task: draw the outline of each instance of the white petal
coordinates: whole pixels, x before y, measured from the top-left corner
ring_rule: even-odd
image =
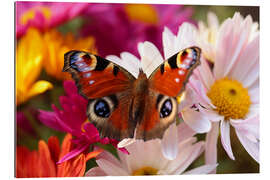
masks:
[[[182,173],[186,175],[191,174],[208,174],[212,172],[214,170],[215,170],[218,165],[219,164],[206,164],[208,165],[204,165],[197,168],[191,170],[184,173]]]
[[[197,133],[189,127],[185,122],[181,122],[177,127],[178,137],[178,143],[180,143],[193,136]]]
[[[260,142],[255,143],[251,141],[246,137],[245,137],[244,133],[243,133],[240,131],[236,130],[236,133],[241,143],[249,154],[250,154],[250,156],[254,159],[259,163],[260,163],[259,160],[259,144]]]
[[[104,159],[100,159],[96,161],[98,165],[107,175],[114,176],[127,176],[129,175],[127,171],[128,170],[126,170],[121,167],[117,166],[109,161]]]
[[[163,32],[162,35],[163,48],[164,52],[165,59],[167,59],[174,55],[176,53],[174,49],[174,41],[176,37],[167,27],[165,27]]]
[[[200,106],[198,106],[200,112],[201,112],[207,116],[207,117],[210,121],[215,122],[219,121],[224,120],[224,116],[219,115],[217,112],[211,109],[210,110],[202,107]]]
[[[253,87],[254,88],[259,87],[259,83],[257,83],[257,86],[253,86],[255,82],[256,83],[259,79],[259,57],[257,57],[256,61],[255,59],[256,63],[254,66],[249,72],[248,77],[250,78],[245,78],[242,82],[242,83],[244,87],[249,88]]]
[[[208,132],[206,136],[205,153],[205,163],[208,164],[216,164],[217,162],[217,143],[219,132],[219,123],[217,122],[213,123],[212,122],[212,127],[210,131],[211,132]],[[215,168],[211,173],[216,173],[216,172]]]
[[[233,34],[230,35],[234,37],[233,40],[233,42],[228,42],[232,44],[231,45],[228,53],[232,56],[227,56],[227,62],[225,68],[224,74],[222,75],[227,76],[230,71],[231,71],[233,66],[237,61],[239,58],[241,52],[245,46],[249,39],[249,35],[251,30],[252,21],[251,19],[247,17],[240,25],[240,27],[234,26],[233,28],[238,28],[238,32],[234,29],[233,30]]]
[[[175,159],[178,153],[178,135],[177,130],[176,123],[173,123],[165,132],[163,137],[161,141],[162,148],[162,152],[165,157],[166,158],[170,160],[171,160]]]
[[[97,156],[97,160],[102,159],[104,159],[110,162],[116,166],[121,167],[121,163],[120,162],[117,158],[107,151],[105,151],[103,152]],[[121,154],[120,152],[119,154]]]
[[[189,138],[184,141],[180,143],[179,142],[178,149],[181,151],[178,151],[178,153],[175,159],[169,162],[166,166],[162,168],[165,173],[163,174],[173,174],[174,171],[183,163],[187,160],[190,154],[192,149],[193,149],[193,145],[192,144],[196,142],[197,139],[195,138]]]
[[[195,131],[199,133],[204,133],[209,131],[211,127],[211,123],[207,117],[202,113],[194,110],[190,108],[187,108],[181,112],[183,119],[185,122],[187,124]]]
[[[140,65],[140,60],[138,58],[131,54],[127,52],[123,52],[120,54],[121,58],[118,57],[114,55],[110,55],[106,56],[106,60],[107,59],[120,66],[127,70],[129,72],[136,78],[138,77]]]
[[[204,58],[201,58],[201,64],[198,68],[198,72],[197,70],[198,74],[199,72],[198,77],[199,77],[201,81],[207,89],[207,90],[211,90],[210,89],[215,80],[213,75],[208,64]]]
[[[99,167],[94,167],[92,168],[85,173],[85,176],[107,176],[107,174]]]
[[[248,119],[254,117],[258,115],[260,111],[260,104],[251,104],[249,110],[249,111],[246,116],[247,118],[245,119]]]
[[[208,12],[207,15],[207,21],[210,27],[210,28],[214,28],[217,29],[219,25],[219,22],[217,17],[215,13],[211,12]]]
[[[247,86],[247,84],[246,87],[248,87],[249,90],[255,89],[259,87],[260,79],[258,78],[256,78],[255,82],[254,82],[251,84]]]
[[[105,57],[107,59],[120,66],[123,67],[124,60],[123,62],[118,56],[113,55],[109,55]]]
[[[189,83],[187,84],[187,88],[189,88],[193,90],[193,94],[194,93],[197,95],[195,96],[198,102],[196,103],[199,103],[206,108],[215,108],[215,106],[210,102],[212,101],[208,98],[207,94],[207,90],[206,89],[201,82],[196,79],[192,76],[191,75]]]
[[[192,106],[194,104],[198,103],[198,101],[196,101],[196,97],[195,93],[191,90],[192,89],[188,87],[190,86],[187,86],[185,91],[182,93],[180,103],[178,106],[178,112],[180,112],[186,108],[188,108]]]
[[[185,154],[185,157],[183,157],[184,161],[180,164],[180,162],[177,163],[181,165],[178,165],[176,170],[172,173],[175,174],[181,174],[195,159],[203,152],[204,148],[203,149],[204,144],[203,142],[199,142],[195,144],[194,144],[190,150],[189,148],[189,153]]]
[[[254,116],[248,118],[244,120],[241,119],[237,120],[230,120],[231,125],[237,130],[239,130],[246,135],[247,138],[254,142],[257,142],[257,139],[259,139],[259,115],[257,111],[257,114]]]
[[[130,53],[126,52],[122,52],[120,55],[121,58],[125,63],[128,68],[129,71],[133,76],[138,77],[139,71],[141,64],[140,60],[137,57]]]
[[[254,88],[250,90],[249,90],[248,94],[249,93],[251,100],[251,102],[255,104],[259,104],[260,98],[260,91],[259,87],[255,88]]]
[[[196,43],[196,37],[197,31],[196,27],[193,24],[185,22],[179,27],[179,29],[174,45],[174,51],[175,53],[179,52],[179,51],[189,47],[194,46],[198,43]]]
[[[222,121],[221,121],[220,125],[221,141],[224,148],[224,149],[228,155],[232,160],[235,160],[231,147],[230,136],[230,123],[228,121],[224,120]]]
[[[258,62],[259,52],[259,36],[249,43],[248,44],[241,54],[240,53],[239,59],[235,64],[230,74],[229,73],[229,77],[233,77],[232,78],[237,80],[240,82],[244,81],[246,82],[250,78],[250,74],[249,72],[254,68],[255,68],[256,63],[260,63]],[[258,70],[259,72],[259,69]]]
[[[226,19],[222,24],[219,30],[219,35],[217,38],[216,52],[216,56],[215,63],[213,71],[216,79],[219,79],[223,77],[225,69],[224,68],[226,65],[227,57],[231,56],[228,51],[229,47],[230,48],[232,40],[232,38],[231,34],[233,33],[232,26],[232,20],[230,19]]]
[[[141,45],[139,45],[139,51],[141,58],[141,66],[143,70],[147,77],[149,77],[156,68],[163,63],[164,60],[163,59],[159,51],[155,45],[150,42],[146,41],[143,44],[143,50]]]
[[[118,149],[119,148],[122,148],[127,146],[135,142],[137,140],[133,138],[126,138],[124,139],[117,144]]]
[[[143,167],[149,166],[154,168],[159,169],[163,166],[168,162],[163,155],[161,151],[161,140],[159,139],[155,139],[153,140],[146,141],[140,140],[136,140],[136,142],[126,147],[130,154],[128,155],[122,153],[118,155],[120,156],[121,162],[125,162],[125,166],[131,174],[133,171]]]

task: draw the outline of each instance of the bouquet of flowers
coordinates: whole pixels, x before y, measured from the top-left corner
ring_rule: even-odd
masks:
[[[68,177],[91,176],[165,175],[252,172],[258,172],[260,143],[259,130],[259,24],[252,19],[254,15],[243,15],[232,7],[221,17],[212,12],[209,6],[158,5],[144,4],[67,3],[61,2],[16,2],[16,129],[16,177]],[[225,8],[216,6],[213,11],[221,11]],[[246,7],[245,12],[252,8],[258,11],[257,7]]]

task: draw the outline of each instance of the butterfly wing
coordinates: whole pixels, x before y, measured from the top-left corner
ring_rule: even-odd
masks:
[[[200,63],[200,54],[201,50],[197,47],[190,47],[174,55],[167,60],[162,64],[150,75],[149,80],[149,92],[146,98],[146,106],[144,116],[138,126],[136,130],[136,137],[145,140],[152,139],[157,137],[162,138],[165,131],[169,126],[171,124],[175,121],[175,117],[177,113],[177,104],[176,97],[182,93],[189,78],[192,72]]]
[[[100,133],[101,137],[108,137],[117,139],[121,139],[127,137],[133,137],[135,126],[134,124],[129,122],[129,113],[128,113],[131,102],[131,95],[132,83],[135,79],[131,74],[120,66],[98,56],[86,52],[73,50],[65,54],[63,71],[69,72],[75,81],[81,95],[88,99],[88,104],[87,113],[89,120],[95,124]]]

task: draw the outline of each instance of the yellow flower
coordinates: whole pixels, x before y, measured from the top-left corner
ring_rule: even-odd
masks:
[[[138,21],[151,24],[157,24],[158,22],[158,14],[156,10],[152,5],[144,4],[126,4],[124,8],[129,18],[132,20]]]
[[[53,87],[51,83],[43,80],[36,80],[39,76],[42,66],[42,62],[44,57],[43,52],[43,48],[42,37],[39,31],[35,29],[29,28],[26,35],[21,38],[18,43],[16,49],[16,104],[18,105],[26,101],[30,98],[39,94],[40,94]]]
[[[96,49],[94,46],[95,42],[94,38],[89,36],[84,38],[75,39],[75,38],[70,32],[66,35],[62,35],[61,33],[54,29],[53,29],[49,31],[47,31],[44,35],[44,42],[43,42],[46,48],[45,51],[45,57],[46,57],[43,62],[43,65],[47,73],[52,76],[59,80],[69,79],[70,78],[69,74],[62,72],[62,70],[64,63],[64,54],[69,51],[72,50],[79,50],[86,51],[90,52],[94,54],[97,54]]]

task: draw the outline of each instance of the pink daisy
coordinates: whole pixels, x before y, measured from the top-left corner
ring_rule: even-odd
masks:
[[[248,153],[259,163],[259,73],[259,31],[255,28],[256,24],[252,22],[251,15],[244,18],[238,13],[234,14],[233,18],[229,18],[222,23],[218,31],[216,46],[214,50],[215,55],[213,73],[204,58],[200,67],[195,70],[194,75],[190,81],[189,86],[193,91],[197,99],[197,106],[200,112],[212,122],[212,127],[206,138],[206,163],[216,163],[216,151],[217,139],[220,131],[222,145],[230,158],[234,160],[235,158],[232,151],[230,140],[230,126],[232,126],[241,143]],[[195,123],[187,123],[192,127],[202,123],[197,119],[192,121]]]

